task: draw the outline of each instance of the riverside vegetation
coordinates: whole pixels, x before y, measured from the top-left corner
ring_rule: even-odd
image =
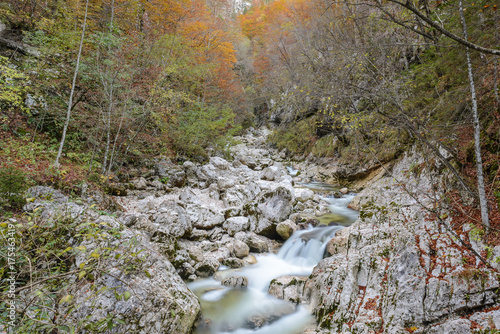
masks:
[[[286,0],[244,2],[183,0],[5,0],[0,5],[0,225],[1,330],[26,333],[189,333],[195,330],[244,332],[285,328],[286,314],[313,314],[314,320],[295,329],[301,333],[497,333],[500,328],[500,160],[499,75],[500,15],[495,1],[435,1],[431,2]],[[185,282],[213,276],[229,286],[251,286],[246,277],[223,277],[221,269],[253,266],[259,253],[275,252],[294,232],[334,219],[323,194],[299,186],[315,181],[324,182],[357,194],[349,207],[360,211],[358,220],[337,233],[326,247],[325,255],[309,276],[273,277],[267,292],[288,302],[286,309],[240,321],[240,329],[216,323]],[[15,278],[15,320],[10,325],[11,278]],[[14,256],[7,237],[14,230]]]

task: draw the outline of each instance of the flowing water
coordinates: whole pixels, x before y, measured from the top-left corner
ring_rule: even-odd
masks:
[[[221,268],[212,278],[198,280],[189,284],[189,288],[200,298],[203,312],[203,318],[195,333],[200,334],[291,334],[299,333],[309,324],[313,324],[314,320],[311,312],[306,305],[296,305],[289,302],[275,298],[266,293],[273,278],[290,275],[299,276],[310,276],[315,265],[323,258],[327,243],[339,230],[353,222],[357,217],[357,212],[346,207],[354,195],[349,195],[339,198],[328,194],[321,198],[327,202],[331,213],[317,218],[321,221],[329,221],[333,219],[336,223],[333,227],[324,222],[319,226],[295,232],[283,245],[277,254],[256,254],[257,264],[238,269]],[[234,288],[222,286],[220,280],[231,276],[242,276],[248,278],[248,288]],[[338,188],[318,183],[312,183],[301,185],[314,190],[328,193],[337,192]]]

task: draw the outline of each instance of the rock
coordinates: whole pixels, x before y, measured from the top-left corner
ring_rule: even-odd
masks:
[[[141,177],[137,179],[131,181],[132,186],[133,184],[134,189],[141,190],[145,190],[147,187],[147,182],[145,178],[143,177]]]
[[[178,238],[189,235],[192,229],[192,223],[187,212],[183,208],[172,201],[173,202],[164,202],[163,206],[169,209],[165,213],[161,213],[154,215],[154,221],[156,229],[151,239],[158,242],[163,242],[164,239],[169,240],[171,239],[168,237]]]
[[[256,204],[248,204],[244,206],[242,210],[245,216],[250,217],[250,222],[251,230],[258,234],[272,238],[278,237],[276,230],[276,226],[278,223],[287,219],[292,211],[293,205],[293,197],[289,189],[280,186],[275,189],[264,192],[259,197]]]
[[[226,190],[235,186],[235,180],[231,178],[221,177],[217,179],[217,183],[218,187],[220,190]]]
[[[125,224],[114,217],[105,215],[99,216],[94,211],[71,202],[66,202],[65,198],[56,195],[61,203],[51,202],[51,206],[44,209],[38,223],[47,224],[46,218],[50,220],[52,214],[68,221],[73,213],[78,212],[78,218],[86,218],[98,228],[100,237],[81,238],[73,247],[81,247],[90,250],[99,250],[112,249],[111,254],[136,254],[133,259],[129,256],[101,256],[98,263],[103,272],[94,272],[91,279],[84,276],[75,284],[74,277],[62,276],[58,279],[64,288],[64,293],[73,296],[71,303],[59,303],[57,307],[61,314],[71,313],[71,317],[65,318],[63,323],[70,327],[80,327],[82,320],[86,323],[95,323],[111,314],[124,322],[114,322],[114,333],[190,333],[200,313],[201,307],[197,298],[186,286],[172,265],[143,234],[126,228],[115,234],[115,230]],[[88,261],[89,254],[82,252],[76,254],[72,265],[76,268]],[[23,297],[37,304],[42,303],[45,299],[39,295],[26,290]],[[37,288],[43,291],[48,288],[41,279]],[[142,223],[142,216],[138,216],[134,226]],[[68,205],[79,210],[64,210]],[[20,308],[28,306],[20,304]],[[43,193],[57,193],[44,191]]]
[[[284,239],[282,240],[286,240],[298,229],[297,225],[291,220],[289,219],[285,221],[278,224],[276,228],[277,233]]]
[[[220,265],[220,264],[217,260],[210,258],[206,258],[203,262],[199,263],[195,266],[196,271],[196,275],[199,277],[207,277],[211,276],[216,272]]]
[[[179,200],[187,204],[201,204],[201,200],[193,190],[192,188],[186,187],[180,192],[179,196]]]
[[[216,183],[219,175],[218,170],[211,164],[207,164],[197,169],[197,173],[196,175],[200,181],[204,182],[206,187],[213,183]]]
[[[281,175],[280,170],[275,166],[270,166],[272,167],[267,167],[261,171],[260,178],[263,180],[273,181],[278,180]]]
[[[223,214],[205,206],[198,204],[190,204],[186,206],[186,211],[189,216],[190,220],[192,221],[193,227],[200,229],[212,229],[218,226],[221,226],[225,220],[225,218]]]
[[[198,178],[197,173],[198,175],[198,169],[196,165],[193,162],[189,161],[185,161],[182,166],[185,172],[185,177],[188,184],[188,186],[193,187],[197,185],[198,183]]]
[[[204,253],[200,247],[196,246],[191,246],[189,249],[189,254],[190,258],[197,262],[202,262],[204,259],[205,258]]]
[[[240,259],[232,257],[233,258],[227,258],[222,261],[222,264],[231,268],[239,268],[244,266],[244,262]]]
[[[339,190],[340,193],[345,195],[346,194],[349,192],[348,188],[344,188],[346,187],[342,188]]]
[[[241,240],[248,245],[248,246],[252,252],[261,253],[268,252],[269,248],[268,244],[267,239],[254,233],[248,233],[238,232],[234,237],[240,240]]]
[[[243,258],[249,255],[250,248],[249,247],[247,244],[240,240],[235,239],[233,242],[233,250],[234,256],[236,256],[238,258]]]
[[[157,175],[160,179],[168,177],[168,172],[170,168],[171,164],[172,165],[170,160],[165,160],[165,158],[161,158],[161,161],[158,162],[154,164],[153,168],[154,168],[155,175]]]
[[[287,300],[293,303],[297,304],[301,302],[307,277],[297,276],[282,276],[272,280],[269,287],[268,292],[271,295],[277,298]]]
[[[209,231],[195,228],[193,228],[188,238],[190,239],[188,240],[201,241],[205,240],[209,238]]]
[[[169,179],[168,180],[168,184],[172,187],[183,187],[186,181],[186,174],[185,172],[182,168],[178,167],[177,168],[173,168],[169,170],[168,175]]]
[[[239,155],[238,158],[240,162],[244,165],[248,166],[250,169],[254,169],[257,167],[257,163],[255,157],[248,155]]]
[[[24,196],[29,199],[33,199],[30,202],[23,206],[23,210],[28,212],[39,206],[54,205],[60,204],[68,202],[69,198],[59,191],[49,187],[41,186],[35,186],[27,190]]]
[[[138,333],[142,331],[146,333],[190,333],[200,312],[200,306],[198,300],[182,281],[169,262],[148,252],[149,258],[142,266],[147,269],[149,276],[144,273],[145,269],[138,271],[143,274],[126,275],[113,267],[109,267],[109,275],[104,275],[91,282],[83,282],[77,285],[73,284],[73,290],[67,290],[67,293],[73,295],[73,302],[70,307],[74,308],[71,319],[66,319],[65,324],[72,326],[78,326],[76,321],[86,319],[88,321],[95,322],[107,316],[109,311],[119,319],[125,319],[124,323],[115,323],[114,330],[118,333]],[[123,295],[129,293],[130,298],[117,300],[114,294]],[[96,291],[103,291],[102,288],[108,288],[103,292],[96,295]],[[106,267],[106,263],[101,262],[101,266]],[[164,305],[158,310],[157,305]],[[93,287],[98,288],[94,292]]]
[[[222,170],[227,170],[229,167],[229,162],[219,157],[211,157],[209,161],[210,165],[211,164],[215,167]]]
[[[347,254],[348,240],[351,229],[350,227],[346,227],[348,228],[344,228],[336,233],[334,238],[331,239],[327,244],[326,250],[328,255],[343,254],[343,255]]]
[[[220,263],[222,263],[225,259],[230,258],[231,254],[229,249],[226,247],[222,247],[215,245],[214,249],[210,252],[204,254],[205,259],[213,259]]]
[[[222,280],[221,284],[225,286],[236,288],[243,288],[248,286],[248,281],[246,277],[240,276],[232,276]]]
[[[124,215],[121,219],[124,225],[128,227],[132,227],[137,221],[138,220],[138,216],[134,215]]]
[[[249,227],[249,220],[247,217],[241,216],[237,216],[239,217],[232,217],[228,219],[223,223],[223,228],[229,233],[232,237],[235,233],[243,231],[247,231]]]
[[[478,270],[479,260],[462,261],[469,253],[447,229],[433,219],[428,219],[421,204],[430,206],[434,203],[433,194],[440,197],[445,190],[441,187],[443,181],[431,167],[432,178],[427,171],[414,175],[407,172],[411,166],[429,161],[419,153],[414,155],[404,154],[393,167],[391,177],[382,174],[358,195],[357,206],[364,207],[364,215],[348,228],[340,231],[329,243],[327,249],[330,256],[320,261],[305,284],[303,296],[315,311],[317,322],[330,332],[367,333],[371,332],[402,333],[415,326],[415,333],[471,333],[472,318],[484,323],[480,310],[494,310],[500,306],[496,289],[500,288],[500,283],[494,270],[484,267]],[[479,240],[468,240],[479,254],[485,249]],[[405,180],[405,190],[400,188],[400,180]],[[468,232],[461,237],[469,239]],[[383,215],[380,208],[385,208]]]
[[[248,255],[248,256],[242,259],[245,263],[252,265],[257,263],[258,262],[255,256],[251,255]]]
[[[305,202],[314,198],[314,193],[312,190],[305,188],[295,188],[295,195],[298,201],[303,202]]]
[[[229,207],[225,209],[224,209],[223,213],[225,218],[227,219],[233,217],[242,215],[241,214],[241,207]]]

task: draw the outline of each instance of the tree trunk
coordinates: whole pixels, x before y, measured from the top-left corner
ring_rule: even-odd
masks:
[[[486,232],[487,234],[490,226],[489,222],[487,202],[485,190],[483,172],[481,152],[480,133],[480,124],[478,115],[478,111],[476,94],[469,47],[466,47],[466,54],[468,70],[468,74],[470,85],[472,105],[474,128],[474,133],[475,149],[477,173],[478,188],[482,222],[486,228]],[[463,9],[462,0],[459,0],[459,10],[462,23],[464,38],[468,40],[467,27]]]
[[[89,0],[86,0],[85,14],[81,37],[75,70],[69,99],[67,113],[62,136],[58,152],[54,165],[57,167],[59,166],[59,160],[62,154],[64,144],[67,131],[69,124],[73,102],[73,97],[75,89],[77,76],[79,70],[79,66],[82,50],[85,33],[87,17],[88,13],[88,8]]]

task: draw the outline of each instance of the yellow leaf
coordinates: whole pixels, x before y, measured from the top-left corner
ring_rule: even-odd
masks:
[[[87,271],[82,271],[78,274],[78,278],[81,279],[85,276],[86,272]]]
[[[59,302],[59,304],[70,302],[72,300],[73,296],[68,294],[69,295],[66,295],[62,298],[61,299]]]

